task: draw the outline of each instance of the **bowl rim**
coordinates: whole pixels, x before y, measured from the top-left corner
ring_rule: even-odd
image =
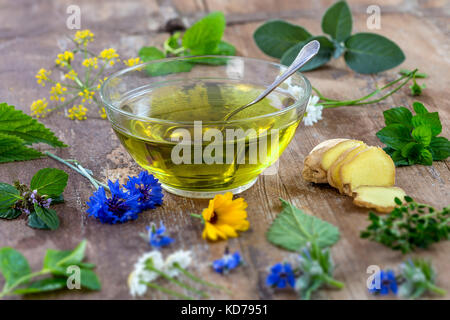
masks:
[[[128,112],[115,106],[105,97],[104,90],[111,80],[127,73],[144,67],[152,64],[172,61],[193,59],[194,58],[222,58],[248,60],[268,64],[279,68],[286,67],[285,65],[278,63],[257,58],[238,56],[214,55],[199,55],[197,56],[191,56],[175,57],[153,60],[130,67],[125,68],[115,72],[108,76],[106,80],[103,82],[99,91],[100,99],[104,107],[108,108],[134,119],[149,122],[155,122],[164,124],[179,125],[194,125],[194,121],[179,121],[169,120],[138,115]],[[299,70],[294,73],[301,77],[305,84],[305,94],[299,99],[287,107],[275,112],[247,118],[223,121],[225,120],[202,121],[202,125],[232,124],[263,119],[282,115],[303,104],[308,102],[311,95],[312,89],[310,82],[307,77],[302,74]],[[194,120],[198,122],[202,120]],[[159,82],[164,82],[164,80]]]

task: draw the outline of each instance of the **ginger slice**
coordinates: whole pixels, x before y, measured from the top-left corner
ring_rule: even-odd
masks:
[[[304,162],[304,166],[302,171],[302,175],[305,180],[316,183],[327,183],[327,172],[321,168],[320,162],[321,164],[323,154],[336,145],[344,141],[348,141],[349,139],[338,138],[340,139],[332,139],[324,141],[315,146],[305,159]]]
[[[365,186],[360,186],[354,190],[355,197],[353,201],[354,204],[361,207],[372,208],[379,212],[384,213],[389,213],[396,207],[395,198],[399,198],[402,202],[406,194],[404,190],[400,188],[396,187]]]
[[[369,147],[365,143],[351,148],[342,153],[336,161],[332,165],[327,172],[327,179],[329,184],[334,187],[338,189],[342,194],[342,185],[340,179],[340,169],[343,164],[351,159],[355,156],[361,151]]]
[[[351,159],[342,165],[340,169],[340,178],[342,185],[342,189],[343,193],[352,196],[353,191],[358,187],[366,185],[371,186],[393,186],[395,183],[395,166],[390,156],[385,153],[384,150],[378,147],[369,147],[366,149],[361,151]]]
[[[331,166],[339,157],[339,156],[347,150],[354,147],[365,143],[361,142],[363,141],[353,140],[346,140],[348,141],[343,141],[337,144],[325,152],[322,157],[321,164],[320,163],[321,167],[324,171],[327,171]]]

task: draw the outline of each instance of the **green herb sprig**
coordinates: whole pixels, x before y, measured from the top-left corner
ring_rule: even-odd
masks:
[[[417,248],[427,248],[432,244],[440,241],[449,239],[450,231],[450,208],[448,207],[440,211],[428,205],[415,202],[411,197],[406,196],[404,206],[399,198],[394,199],[398,206],[392,212],[385,216],[379,216],[371,211],[369,214],[369,220],[371,223],[367,228],[360,233],[361,238],[368,239],[372,241],[378,242],[394,250],[399,250],[405,254],[413,251]]]
[[[356,72],[365,74],[381,72],[395,67],[404,61],[405,56],[401,49],[392,41],[380,35],[371,33],[357,33],[352,35],[352,14],[346,1],[338,1],[327,10],[322,18],[322,31],[329,36],[313,36],[303,27],[279,20],[275,20],[267,22],[258,28],[254,34],[254,39],[258,47],[267,55],[280,59],[282,64],[290,65],[306,43],[314,39],[320,42],[321,46],[318,55],[302,67],[300,71],[307,71],[315,69],[327,63],[332,58],[338,58],[343,55],[348,66]]]
[[[41,123],[12,106],[5,103],[0,103],[0,163],[15,161],[20,161],[36,159],[45,156],[38,150],[28,147],[35,143],[44,143],[54,147],[66,147],[68,146],[58,139],[53,132]]]
[[[197,55],[235,55],[236,50],[233,45],[222,40],[226,24],[225,15],[221,12],[214,12],[207,15],[188,28],[182,36],[180,32],[176,32],[167,39],[164,43],[164,50],[162,51],[156,47],[142,47],[139,51],[139,57],[145,62],[161,59],[168,57],[175,57]],[[150,75],[155,76],[179,72],[189,72],[192,68],[194,64],[184,61],[173,61],[162,64],[157,63],[147,66],[146,70]],[[212,59],[200,59],[201,63],[217,64],[221,63],[220,59]]]
[[[75,266],[79,268],[80,284],[81,287],[89,290],[101,290],[101,285],[99,279],[92,269],[96,267],[94,264],[83,262],[87,243],[84,239],[75,249],[62,251],[48,249],[44,258],[42,270],[32,272],[27,260],[21,253],[10,247],[4,247],[0,249],[0,272],[6,281],[0,294],[0,298],[11,295],[20,295],[38,293],[59,290],[67,288],[69,278],[72,274],[69,268]],[[39,277],[39,281],[34,279]]]
[[[24,213],[28,216],[28,226],[39,229],[49,229],[54,230],[59,227],[60,222],[56,211],[49,208],[50,205],[60,203],[64,201],[62,194],[67,184],[68,179],[68,175],[62,170],[51,168],[45,168],[38,171],[32,178],[29,186],[22,184],[18,181],[12,185],[0,182],[0,218],[9,220],[16,219]]]
[[[375,134],[387,147],[383,149],[391,156],[396,166],[404,166],[416,164],[432,165],[433,161],[446,160],[450,155],[450,142],[446,137],[437,137],[442,131],[442,125],[440,121],[438,112],[429,112],[421,102],[413,102],[413,109],[417,115],[413,115],[410,110],[404,107],[400,107],[392,108],[383,112],[386,126]]]

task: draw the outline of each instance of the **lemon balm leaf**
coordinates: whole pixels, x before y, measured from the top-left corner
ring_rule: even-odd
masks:
[[[351,35],[352,27],[352,17],[350,9],[348,5],[345,1],[339,1],[333,5],[327,10],[322,19],[322,28],[323,32],[330,35],[334,39],[340,42],[344,41]]]
[[[68,178],[68,174],[62,170],[53,168],[45,168],[38,171],[33,177],[30,184],[30,190],[36,190],[41,195],[47,195],[51,197],[56,197],[62,194],[67,184]]]
[[[268,241],[287,250],[294,251],[298,251],[308,243],[316,243],[320,248],[324,248],[332,246],[338,241],[340,236],[339,229],[331,224],[316,217],[307,214],[287,201],[280,199],[282,203],[283,209],[278,215],[274,221],[266,234]]]

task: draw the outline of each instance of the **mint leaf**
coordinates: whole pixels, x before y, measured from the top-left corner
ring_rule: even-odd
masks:
[[[143,47],[139,50],[138,54],[141,59],[143,62],[147,62],[153,60],[161,59],[165,58],[165,56],[163,52],[157,48],[155,47]]]
[[[25,288],[16,289],[13,293],[18,295],[38,293],[58,290],[63,289],[67,287],[67,278],[46,278],[44,279],[35,281]]]
[[[402,149],[406,144],[413,141],[409,128],[401,124],[390,124],[376,133],[376,135],[379,139],[389,147],[394,148],[392,149],[398,150]]]
[[[101,284],[96,274],[91,270],[83,268],[81,268],[80,271],[80,278],[81,286],[90,290],[97,290],[97,291],[101,289]]]
[[[35,212],[40,219],[50,228],[48,229],[54,230],[58,228],[60,223],[59,220],[58,216],[55,210],[41,207],[36,203],[34,205]]]
[[[421,152],[424,148],[424,146],[418,143],[414,142],[411,142],[407,144],[401,149],[401,155],[406,158],[408,159],[410,165],[411,164],[420,163],[420,158]]]
[[[422,103],[418,102],[414,102],[413,104],[413,108],[416,114],[425,114],[429,113],[428,111]]]
[[[429,147],[430,150],[434,161],[444,160],[448,158],[450,155],[450,142],[447,138],[443,137],[432,137]]]
[[[386,125],[395,124],[401,124],[407,127],[412,129],[412,127],[411,120],[413,116],[410,110],[404,107],[395,107],[384,111],[383,113]]]
[[[330,35],[334,39],[340,42],[344,41],[351,35],[352,27],[352,17],[351,12],[349,7],[345,1],[339,1],[327,9],[322,19],[322,28],[323,32]]]
[[[61,195],[65,188],[67,184],[68,178],[68,174],[62,170],[53,168],[45,168],[38,171],[32,178],[30,185],[30,190],[36,190],[41,195],[47,195],[52,198]]]
[[[0,208],[0,218],[10,220],[18,218],[22,213],[21,211],[13,208],[6,209],[4,208]]]
[[[281,20],[273,20],[265,23],[256,29],[253,35],[254,40],[259,48],[266,54],[272,57],[280,59],[287,50],[300,42],[304,42],[313,36],[304,28]]]
[[[325,248],[331,246],[337,242],[340,236],[338,228],[329,223],[318,218],[304,213],[304,212],[281,198],[283,209],[277,216],[266,234],[268,241],[275,245],[291,251],[298,251],[309,242],[315,242],[320,248]]]
[[[428,149],[424,148],[420,150],[419,161],[420,164],[427,165],[432,165],[433,159],[432,153],[428,150]]]
[[[0,163],[16,161],[22,161],[36,159],[45,156],[40,152],[31,148],[24,146],[24,140],[21,139],[15,136],[5,135],[7,134],[0,133]]]
[[[429,145],[431,141],[432,135],[430,127],[425,125],[421,125],[413,130],[411,134],[414,139],[418,142],[425,146],[425,147]]]
[[[216,48],[215,49],[212,54],[217,55],[226,55],[231,56],[235,55],[236,51],[236,48],[231,44],[225,41],[220,41]]]
[[[345,43],[347,50],[344,56],[346,62],[351,69],[357,72],[365,74],[381,72],[395,67],[404,61],[405,57],[401,49],[392,41],[378,34],[366,33],[357,33],[348,38]]]
[[[302,67],[301,66],[300,71],[307,71],[315,69],[323,65],[328,62],[331,58],[334,52],[335,48],[333,43],[327,38],[323,36],[319,36],[317,37],[313,37],[308,39],[307,41],[301,42],[288,49],[281,58],[280,63],[289,66],[293,62],[304,45],[313,40],[319,41],[320,45],[320,49],[317,55],[308,62]]]
[[[39,217],[36,213],[37,212],[31,212],[28,217],[28,226],[32,228],[44,230],[48,230],[50,229]]]
[[[22,199],[22,196],[21,196],[19,191],[13,186],[9,184],[0,182],[0,208],[9,208],[13,206],[17,201]]]
[[[30,274],[31,270],[27,260],[21,253],[9,247],[4,247],[0,249],[0,271],[4,277],[6,282],[5,287],[7,288],[11,286],[17,282],[21,278]]]
[[[399,150],[395,150],[388,147],[384,149],[391,157],[394,162],[395,166],[405,166],[409,165],[408,159],[402,156],[401,151]]]
[[[223,35],[225,29],[226,23],[224,14],[221,12],[214,12],[209,14],[198,21],[188,29],[185,32],[182,40],[182,44],[184,48],[190,49],[190,53],[194,55],[211,54],[215,50]]]
[[[12,106],[5,103],[0,103],[0,133],[15,136],[23,140],[25,144],[31,144],[40,142],[45,143],[54,147],[66,147],[66,145],[55,136],[53,132],[31,117],[25,114],[21,110],[17,110]]]
[[[412,119],[412,124],[414,128],[416,128],[423,125],[426,126],[430,127],[431,131],[433,137],[438,135],[438,134],[442,132],[442,126],[440,121],[438,112],[434,112],[432,113],[427,113],[419,114],[415,115]]]
[[[65,267],[72,265],[80,265],[84,258],[87,242],[88,241],[84,240],[79,243],[75,249],[71,250],[56,250],[48,249],[44,258],[43,268],[48,269],[54,271],[58,274],[66,274]]]
[[[408,75],[412,73],[413,71],[414,70],[401,69],[399,72],[399,74],[404,75]],[[429,76],[425,73],[416,72],[415,77],[418,78],[426,78]]]
[[[185,61],[181,61],[173,60],[174,61],[157,62],[149,64],[145,68],[149,75],[154,76],[160,76],[174,73],[183,72],[188,72],[193,68],[192,64]],[[164,59],[165,57],[164,53],[155,47],[144,47],[140,49],[138,54],[142,61],[147,62],[154,60]]]

